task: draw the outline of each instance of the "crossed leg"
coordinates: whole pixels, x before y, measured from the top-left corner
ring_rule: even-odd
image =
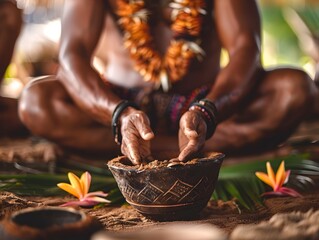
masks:
[[[22,121],[34,135],[43,137],[56,143],[67,150],[74,150],[80,153],[93,153],[97,154],[101,153],[118,151],[118,147],[114,142],[111,131],[110,126],[105,126],[92,120],[89,116],[76,106],[61,83],[53,76],[48,76],[35,79],[26,86],[21,96],[19,106],[19,114]]]
[[[314,83],[307,74],[300,70],[284,68],[286,69],[277,69],[266,71],[263,75],[262,79],[259,79],[260,84],[248,98],[242,109],[235,116],[219,125],[213,137],[206,144],[206,149],[230,153],[251,153],[270,149],[277,146],[289,137],[302,121],[313,113],[316,99],[319,95]]]
[[[220,124],[212,138],[206,142],[205,150],[210,151],[219,151],[227,153],[248,152],[265,150],[274,147],[286,139],[296,128],[303,119],[313,112],[315,98],[318,91],[310,78],[304,72],[294,69],[278,69],[265,72],[260,84],[251,95],[238,113],[230,119]],[[19,111],[21,119],[34,134],[44,137],[66,148],[95,153],[105,153],[109,151],[119,151],[119,147],[114,142],[109,126],[105,126],[92,120],[89,116],[76,106],[60,82],[53,77],[45,77],[33,81],[26,87],[21,97]],[[152,151],[167,150],[178,151],[178,143],[177,136],[167,136],[160,135],[155,137],[152,146]]]

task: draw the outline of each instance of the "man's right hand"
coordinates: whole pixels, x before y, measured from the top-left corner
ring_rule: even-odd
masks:
[[[137,110],[129,106],[121,115],[120,119],[122,139],[121,148],[121,152],[130,159],[132,163],[136,165],[146,161],[147,163],[153,159],[151,155],[150,142],[151,139],[154,138],[154,134],[152,130],[151,130],[149,118],[147,116],[144,112]]]

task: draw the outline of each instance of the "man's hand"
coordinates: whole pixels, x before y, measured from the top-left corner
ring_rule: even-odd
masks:
[[[153,159],[151,155],[150,144],[150,140],[155,136],[150,126],[150,122],[146,114],[143,112],[130,107],[129,106],[122,114],[120,119],[121,123],[121,128],[122,140],[121,149],[122,153],[130,159],[132,163],[136,165],[141,163],[144,161],[148,162]]]
[[[177,158],[181,161],[187,161],[195,154],[203,148],[206,138],[207,126],[205,121],[199,111],[187,111],[182,117],[180,121],[179,138],[179,147],[181,152]]]

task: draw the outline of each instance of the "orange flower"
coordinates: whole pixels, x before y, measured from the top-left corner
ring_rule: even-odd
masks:
[[[267,162],[266,165],[267,170],[267,174],[263,172],[257,172],[255,173],[257,177],[265,183],[273,188],[273,191],[264,193],[263,196],[270,195],[275,195],[280,196],[287,195],[295,197],[302,197],[299,193],[292,189],[291,188],[283,187],[283,184],[287,183],[289,178],[290,172],[290,170],[286,171],[285,170],[285,165],[284,161],[282,161],[278,169],[276,174],[275,174],[271,165],[270,162]]]
[[[101,191],[93,192],[89,193],[89,190],[91,182],[91,176],[89,172],[86,172],[81,175],[81,178],[79,178],[74,174],[70,172],[67,174],[71,184],[65,183],[61,183],[57,184],[58,187],[71,194],[79,199],[79,201],[74,201],[68,202],[62,205],[63,206],[83,206],[88,207],[93,206],[99,203],[109,203],[110,201],[101,197],[106,197],[108,194]]]

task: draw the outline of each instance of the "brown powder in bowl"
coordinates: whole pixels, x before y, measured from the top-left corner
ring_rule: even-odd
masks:
[[[142,170],[159,168],[170,167],[176,167],[195,164],[199,161],[208,161],[211,159],[213,159],[219,155],[221,154],[219,153],[211,153],[206,157],[202,155],[196,157],[188,161],[184,162],[179,161],[177,158],[173,158],[169,160],[154,160],[150,162],[137,165],[133,165],[132,163],[127,157],[123,156],[117,158],[110,161],[108,164],[116,167],[129,169],[136,170]]]

